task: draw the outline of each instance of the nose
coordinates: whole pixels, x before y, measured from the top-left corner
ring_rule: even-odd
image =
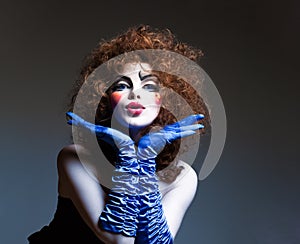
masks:
[[[128,96],[128,99],[132,100],[138,98],[136,99],[140,99],[140,95],[136,93],[136,90],[132,90],[132,92],[131,90]]]

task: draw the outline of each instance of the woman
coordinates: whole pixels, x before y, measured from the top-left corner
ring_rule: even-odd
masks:
[[[204,132],[203,125],[196,123],[201,119],[202,124],[207,128],[209,124],[209,114],[206,106],[196,91],[184,80],[176,76],[153,68],[155,61],[149,65],[149,56],[131,55],[129,59],[125,54],[138,50],[159,50],[172,51],[196,62],[202,55],[200,51],[177,41],[170,31],[153,29],[148,26],[132,27],[126,32],[109,41],[100,43],[86,59],[72,99],[70,111],[74,111],[78,98],[83,95],[87,100],[85,104],[96,104],[96,114],[83,105],[77,110],[85,119],[72,112],[68,113],[69,123],[90,133],[96,133],[99,145],[107,158],[116,168],[109,177],[113,182],[109,190],[99,169],[93,170],[89,165],[102,165],[98,162],[88,164],[93,149],[83,146],[86,136],[80,136],[79,143],[67,146],[59,153],[57,162],[59,178],[58,189],[58,206],[53,220],[50,224],[27,239],[32,243],[171,243],[176,235],[184,215],[196,192],[197,182],[197,175],[188,164],[176,159],[180,146],[180,138],[187,137],[198,131]],[[177,121],[174,115],[166,108],[168,103],[172,103],[172,95],[163,89],[171,89],[184,98],[195,114]],[[106,72],[100,78],[94,71],[104,63]],[[92,80],[92,89],[82,90],[83,85],[88,79]],[[159,57],[158,63],[166,66],[170,65],[170,60]],[[87,122],[88,113],[95,117],[94,121]],[[110,128],[114,118],[119,129]],[[182,104],[177,106],[179,111],[186,111]],[[114,59],[123,53],[122,59]],[[86,156],[83,161],[80,155]],[[101,98],[99,103],[99,93]]]

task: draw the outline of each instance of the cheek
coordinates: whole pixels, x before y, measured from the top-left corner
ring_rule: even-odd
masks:
[[[156,93],[155,96],[155,101],[156,105],[161,105],[161,97],[159,93]]]
[[[120,93],[116,92],[115,92],[111,94],[110,99],[113,110],[119,102],[122,96]]]

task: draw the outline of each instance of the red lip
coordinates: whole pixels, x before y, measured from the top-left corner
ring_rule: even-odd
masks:
[[[127,109],[130,109],[128,108],[133,109],[145,109],[145,107],[140,104],[136,102],[132,102],[127,105],[126,106]]]
[[[139,115],[144,111],[142,110],[146,108],[140,104],[136,102],[132,102],[127,105],[126,106],[127,111],[128,109],[129,114],[133,116],[137,116]]]

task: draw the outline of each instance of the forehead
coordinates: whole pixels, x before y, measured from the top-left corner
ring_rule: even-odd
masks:
[[[123,68],[122,73],[123,75],[127,76],[134,75],[138,73],[145,74],[149,74],[151,71],[151,66],[147,63],[126,63]]]

